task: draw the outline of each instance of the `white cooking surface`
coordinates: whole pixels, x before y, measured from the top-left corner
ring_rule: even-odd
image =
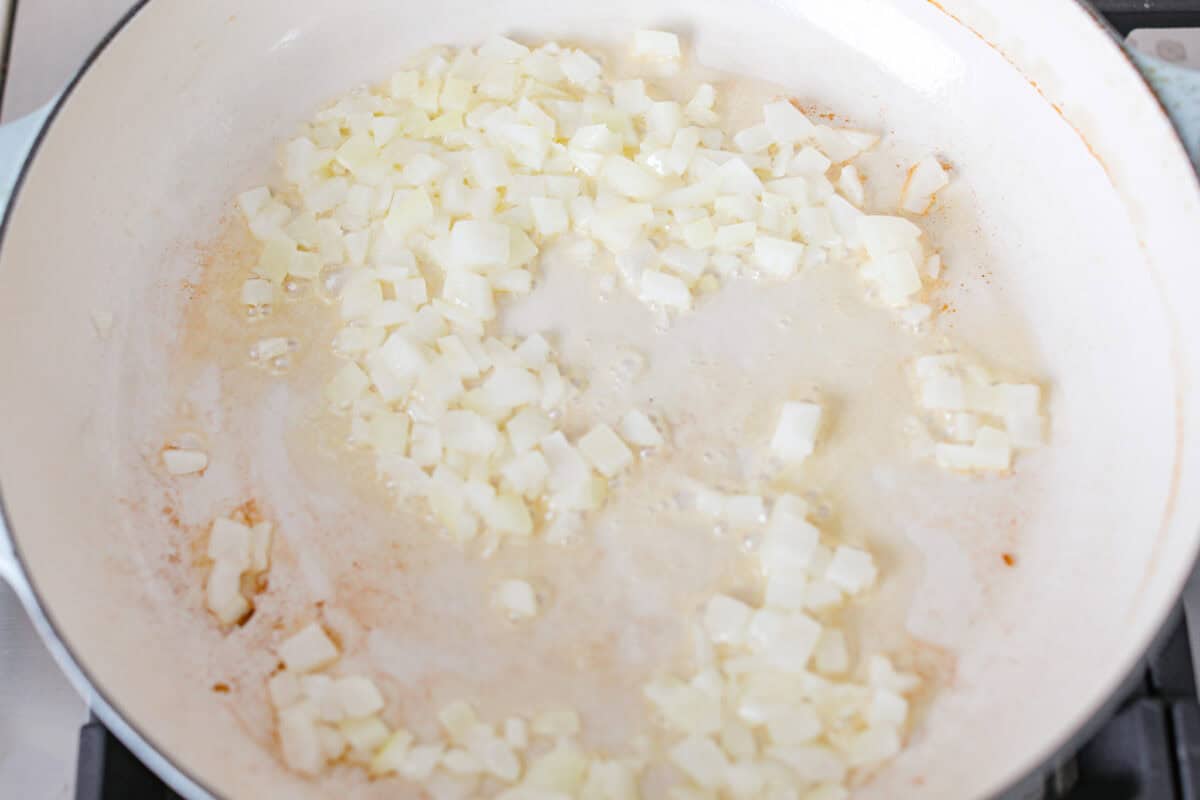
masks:
[[[87,716],[86,707],[57,670],[9,588],[0,583],[0,797],[46,798],[50,800],[73,797],[76,748],[79,728]],[[17,5],[0,121],[15,119],[45,103],[62,87],[90,51],[120,17],[134,4],[134,0],[25,0]],[[1139,47],[1169,61],[1200,67],[1200,28],[1184,31],[1138,31],[1129,38]],[[1193,578],[1187,599],[1190,613],[1200,611],[1200,575]],[[0,36],[8,16],[9,0],[0,0]],[[1200,614],[1191,613],[1193,624],[1200,622]],[[1194,649],[1200,636],[1193,636]]]

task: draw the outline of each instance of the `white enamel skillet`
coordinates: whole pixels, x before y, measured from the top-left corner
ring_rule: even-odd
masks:
[[[944,246],[960,262],[986,264],[995,282],[962,287],[958,300],[987,310],[992,291],[1024,331],[1052,388],[1053,443],[1036,465],[1036,488],[1021,494],[1018,531],[999,519],[981,520],[979,536],[1017,536],[1019,566],[997,579],[982,562],[936,543],[939,531],[903,531],[924,542],[912,625],[954,658],[954,674],[926,714],[908,750],[860,792],[864,798],[968,798],[1010,791],[1076,742],[1152,644],[1192,568],[1200,538],[1200,189],[1185,148],[1200,146],[1200,83],[1163,65],[1149,65],[1159,97],[1103,24],[1074,0],[753,0],[613,0],[609,3],[448,0],[432,5],[411,0],[154,0],[137,5],[50,108],[1,132],[16,188],[5,219],[0,260],[0,369],[0,480],[7,533],[0,536],[0,572],[16,589],[59,662],[107,725],[176,790],[188,797],[291,797],[317,793],[289,775],[194,675],[212,641],[172,626],[128,532],[156,523],[124,499],[130,480],[151,480],[130,441],[157,383],[145,375],[162,364],[180,323],[179,284],[197,269],[194,249],[271,156],[273,144],[321,103],[364,81],[386,75],[408,53],[432,43],[469,43],[495,32],[607,42],[641,26],[663,26],[684,33],[707,66],[771,80],[866,127],[896,132],[951,159],[971,201],[961,221],[972,233],[956,241],[952,219],[943,226]],[[117,320],[109,338],[96,337],[92,313],[102,308]]]

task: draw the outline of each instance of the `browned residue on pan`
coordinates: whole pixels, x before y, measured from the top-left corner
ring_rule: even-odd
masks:
[[[239,344],[249,336],[244,318],[237,316],[238,282],[247,275],[256,257],[256,244],[242,222],[227,215],[219,219],[217,236],[194,245],[195,260],[200,270],[199,281],[182,281],[179,288],[185,299],[180,357],[174,362],[181,365],[210,363],[214,361],[224,367],[234,366],[230,362],[230,354],[243,352]]]
[[[949,11],[937,0],[925,0],[931,5],[982,41],[991,49],[1007,61],[1027,82],[1063,120],[1078,136],[1085,147],[1105,173],[1111,177],[1106,164],[1088,140],[1086,136],[1065,114],[1061,106],[1049,99],[1038,83],[1027,76],[1010,56],[1002,49],[956,15]]]
[[[918,675],[922,681],[921,686],[910,697],[909,740],[906,745],[915,737],[919,738],[924,730],[924,721],[932,707],[934,699],[947,687],[953,686],[956,675],[957,658],[947,649],[916,637],[909,637],[909,645],[890,656],[897,669]],[[854,785],[863,785],[870,782],[875,773],[859,773],[852,778]],[[915,785],[920,785],[924,779],[919,777],[913,780]]]
[[[1135,592],[1135,602],[1130,608],[1130,616],[1137,610],[1137,600],[1144,596],[1145,590],[1155,574],[1177,505],[1181,485],[1185,442],[1185,405],[1189,388],[1179,349],[1180,333],[1176,319],[1169,311],[1166,290],[1156,270],[1151,265],[1144,240],[1139,235],[1137,244],[1143,255],[1143,264],[1160,297],[1170,332],[1170,349],[1168,354],[1175,380],[1174,404],[1175,420],[1174,453],[1168,488],[1160,522],[1147,568]],[[1075,133],[1103,172],[1119,198],[1124,202],[1126,198],[1117,185],[1107,165],[1082,131],[1066,115],[1060,105],[1050,100],[1037,82],[1028,76],[1005,51],[947,9],[937,0],[925,0],[934,8],[974,35],[1013,67]],[[1081,5],[1093,23],[1103,31],[1102,23]],[[1159,107],[1166,113],[1160,102]]]
[[[814,104],[805,104],[797,98],[793,97],[785,98],[798,110],[811,118],[819,118],[829,122],[835,122],[839,121],[845,124],[851,123],[849,119],[840,116],[835,113]]]

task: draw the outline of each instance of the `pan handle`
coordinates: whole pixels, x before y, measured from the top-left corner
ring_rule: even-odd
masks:
[[[0,205],[6,218],[12,192],[35,141],[49,116],[55,103],[51,102],[39,109],[12,122],[0,126]],[[0,578],[12,586],[14,590],[26,600],[27,585],[22,571],[16,559],[10,534],[2,520],[0,520]]]
[[[24,600],[24,591],[27,587],[23,572],[16,559],[11,539],[6,527],[0,521],[0,580],[7,584]]]
[[[1129,55],[1159,99],[1173,122],[1193,163],[1200,167],[1200,70],[1173,64],[1130,47],[1126,47]]]
[[[32,147],[57,101],[56,99],[23,117],[0,126],[0,205],[6,213],[10,197]]]

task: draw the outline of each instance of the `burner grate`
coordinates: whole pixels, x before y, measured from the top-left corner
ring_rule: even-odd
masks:
[[[1092,5],[1124,36],[1133,30],[1141,28],[1175,28],[1200,27],[1200,0],[1092,0]]]

